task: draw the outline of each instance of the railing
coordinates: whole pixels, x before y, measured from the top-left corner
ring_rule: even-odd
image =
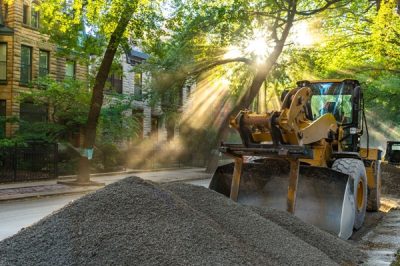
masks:
[[[57,176],[58,145],[54,143],[31,142],[24,146],[19,146],[0,148],[0,182],[8,182],[32,180],[36,180],[56,178]]]

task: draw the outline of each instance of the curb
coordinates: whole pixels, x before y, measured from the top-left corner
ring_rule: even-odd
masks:
[[[47,197],[56,196],[68,195],[75,194],[86,194],[90,192],[94,192],[102,187],[97,187],[95,188],[89,189],[87,188],[83,190],[62,191],[43,192],[37,193],[32,193],[16,194],[5,197],[0,196],[0,202],[4,202],[18,200]]]
[[[96,173],[90,174],[90,177],[113,176],[117,175],[130,174],[146,172],[156,172],[172,170],[188,169],[197,168],[203,168],[201,167],[172,167],[171,168],[167,168],[147,169],[133,169],[126,171],[113,172],[101,173]],[[59,176],[55,179],[73,179],[77,177],[77,175],[66,175],[62,176]]]
[[[86,187],[72,187],[67,190],[61,190],[57,191],[57,190],[45,192],[22,193],[12,194],[5,196],[0,196],[0,202],[4,202],[16,200],[20,200],[36,198],[56,196],[76,194],[85,194],[96,191],[104,187],[105,186],[90,186]],[[183,179],[167,180],[164,182],[158,182],[161,183],[169,183],[186,182],[191,181],[204,180],[204,177],[194,177],[196,178]],[[151,182],[155,182],[150,180],[149,180],[144,180]]]

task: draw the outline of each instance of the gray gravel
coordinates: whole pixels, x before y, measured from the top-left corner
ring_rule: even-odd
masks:
[[[333,265],[337,264],[328,255],[275,223],[247,207],[236,204],[214,192],[200,187],[176,184],[162,186],[144,181],[136,177],[129,177],[74,202],[14,236],[0,242],[0,265]],[[332,250],[338,248],[333,240]]]
[[[381,171],[382,185],[381,190],[383,194],[394,196],[400,196],[400,164],[399,166],[386,163],[382,163],[381,166]]]
[[[192,207],[208,216],[222,226],[229,235],[234,235],[249,247],[277,261],[279,265],[333,265],[334,263],[325,254],[315,247],[308,244],[275,223],[259,215],[247,206],[237,204],[220,194],[202,187],[197,187],[185,184],[168,184],[163,186],[175,193],[183,199]]]
[[[365,254],[355,247],[347,242],[338,238],[331,234],[321,230],[313,225],[305,223],[296,217],[287,212],[268,208],[263,209],[256,207],[250,207],[254,212],[286,229],[294,235],[310,245],[315,246],[316,247],[327,255],[333,260],[340,264],[346,265],[351,264],[358,264],[365,260]]]

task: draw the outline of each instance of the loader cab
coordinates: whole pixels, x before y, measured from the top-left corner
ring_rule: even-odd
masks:
[[[355,152],[359,152],[360,144],[360,138],[363,133],[363,105],[362,94],[359,82],[356,80],[346,79],[344,80],[333,80],[311,81],[300,81],[296,84],[300,87],[309,87],[312,91],[312,95],[309,102],[306,107],[306,115],[308,119],[315,120],[327,113],[333,114],[341,131],[340,135],[338,131],[339,141],[343,151]]]
[[[388,141],[385,155],[385,161],[386,161],[390,164],[396,165],[400,165],[400,141]]]

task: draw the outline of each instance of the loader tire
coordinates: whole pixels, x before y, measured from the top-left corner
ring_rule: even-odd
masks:
[[[375,160],[375,167],[374,178],[376,186],[375,188],[368,188],[368,193],[367,210],[370,211],[378,211],[380,207],[381,187],[381,162],[377,160],[376,162]]]
[[[365,166],[361,160],[350,158],[341,158],[336,160],[333,164],[332,169],[349,175],[352,178],[354,186],[354,194],[355,212],[354,229],[358,230],[362,225],[364,221],[366,212],[367,202],[367,182]]]

